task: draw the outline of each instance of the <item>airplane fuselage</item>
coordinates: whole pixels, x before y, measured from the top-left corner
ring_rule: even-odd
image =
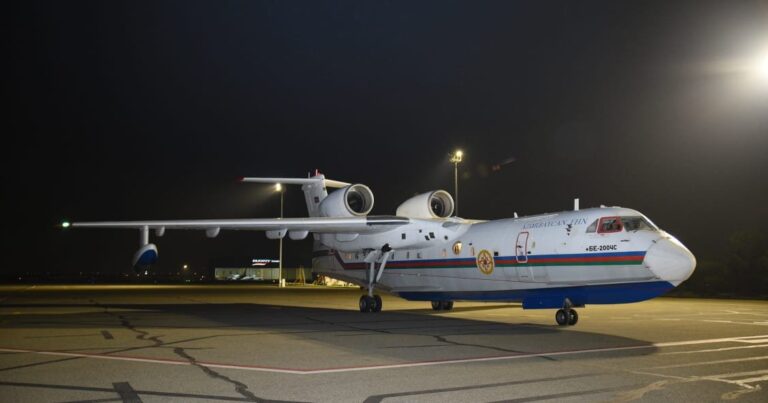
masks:
[[[447,300],[522,301],[525,308],[559,308],[566,297],[575,305],[634,302],[655,297],[673,288],[689,277],[695,266],[695,258],[678,240],[657,228],[639,212],[627,208],[609,207],[480,222],[446,219],[418,223],[384,234],[361,235],[351,240],[330,235],[321,236],[321,243],[329,248],[316,250],[312,265],[315,272],[362,285],[368,284],[369,266],[365,261],[366,251],[387,243],[394,250],[376,286],[408,299],[434,301]]]

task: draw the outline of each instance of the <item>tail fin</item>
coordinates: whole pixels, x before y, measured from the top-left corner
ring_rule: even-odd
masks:
[[[314,176],[306,178],[274,178],[252,177],[243,177],[240,182],[269,183],[285,185],[291,184],[302,185],[303,190],[308,211],[308,216],[313,217],[320,216],[319,207],[320,203],[328,194],[327,187],[336,188],[341,188],[351,185],[348,183],[327,179],[326,180],[324,175],[316,172]]]

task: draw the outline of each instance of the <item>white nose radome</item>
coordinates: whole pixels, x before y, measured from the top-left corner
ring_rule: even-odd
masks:
[[[668,239],[662,238],[648,249],[644,261],[645,266],[658,276],[661,279],[669,282],[676,286],[691,276],[696,266],[696,260],[692,253],[681,243],[673,238]]]

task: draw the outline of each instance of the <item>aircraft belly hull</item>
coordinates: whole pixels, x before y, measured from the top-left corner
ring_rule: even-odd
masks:
[[[528,266],[513,264],[505,265],[500,258],[499,263],[491,273],[481,273],[475,265],[465,265],[459,261],[449,268],[432,267],[427,268],[399,266],[387,267],[377,286],[409,300],[454,300],[523,302],[525,309],[561,307],[565,298],[569,298],[575,305],[628,303],[641,301],[662,295],[674,287],[671,283],[658,280],[652,272],[637,262],[632,264],[558,265],[544,265]],[[338,256],[331,255],[314,258],[315,271],[364,286],[367,282],[367,270],[364,264],[343,262]],[[520,269],[525,269],[530,274],[520,276]]]
[[[553,287],[484,291],[431,291],[419,292],[415,291],[399,292],[399,296],[405,299],[426,301],[443,300],[492,301],[517,302],[523,302],[523,309],[544,309],[559,308],[563,306],[563,301],[567,298],[576,306],[581,306],[589,304],[613,304],[638,302],[659,296],[674,288],[671,283],[664,281],[646,281],[640,282],[562,287]]]

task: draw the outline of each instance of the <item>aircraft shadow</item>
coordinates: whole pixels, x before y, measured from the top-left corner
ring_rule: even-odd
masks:
[[[363,314],[357,311],[318,307],[302,307],[273,304],[243,303],[144,303],[87,303],[1,304],[2,308],[29,309],[29,314],[5,315],[0,323],[0,330],[24,329],[22,338],[40,342],[47,338],[53,340],[79,333],[96,335],[105,330],[126,329],[136,333],[135,338],[146,341],[156,334],[161,342],[151,346],[135,347],[135,341],[117,338],[113,344],[116,349],[123,340],[127,349],[177,346],[218,338],[239,337],[225,343],[243,342],[242,337],[252,337],[254,341],[265,336],[286,336],[286,340],[302,340],[314,345],[321,344],[333,351],[392,359],[412,360],[417,359],[450,359],[458,357],[542,353],[625,347],[639,348],[596,354],[647,355],[657,350],[647,341],[577,330],[579,325],[565,329],[554,324],[550,326],[526,323],[505,323],[480,319],[471,319],[431,314],[432,310],[397,310]],[[24,340],[8,340],[12,332],[0,331],[0,348],[25,344]],[[506,308],[510,305],[493,305],[485,307],[459,307],[456,311],[465,312]],[[568,355],[568,359],[579,359],[596,353]],[[220,348],[221,342],[208,348]],[[97,345],[104,349],[104,342]]]

